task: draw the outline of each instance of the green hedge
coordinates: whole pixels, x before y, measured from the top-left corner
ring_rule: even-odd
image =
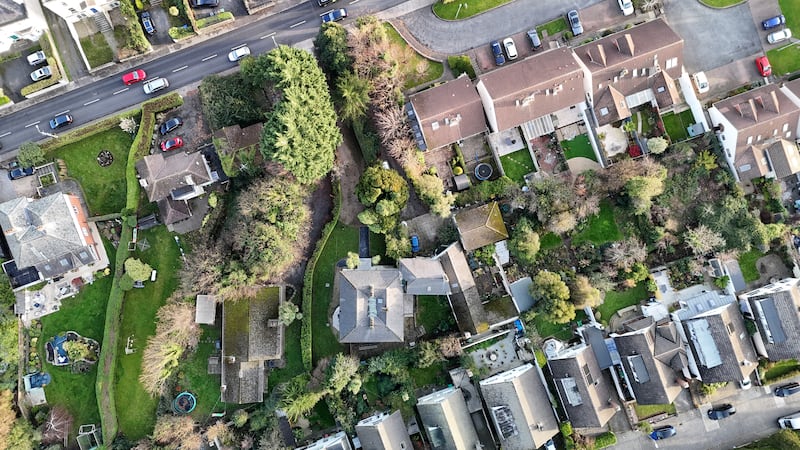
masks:
[[[617,439],[614,433],[610,431],[602,433],[595,438],[595,448],[600,449],[612,446],[617,443]]]
[[[169,36],[175,41],[177,41],[191,37],[197,34],[189,27],[171,27],[168,31]]]
[[[380,141],[377,135],[373,130],[372,127],[366,118],[353,120],[352,127],[366,165],[370,165],[376,160],[380,150]]]
[[[62,76],[57,63],[55,59],[51,57],[47,57],[47,63],[51,69],[52,75],[50,78],[36,82],[26,86],[21,89],[21,95],[26,97],[31,94],[39,91],[56,84],[61,80]]]
[[[338,181],[333,183],[334,201],[333,217],[325,226],[321,236],[316,245],[314,252],[308,262],[304,274],[303,285],[301,335],[301,353],[304,368],[308,371],[312,370],[313,359],[312,350],[312,323],[311,319],[313,296],[312,288],[313,286],[313,275],[316,263],[320,256],[338,221],[341,207],[341,193]]]
[[[206,27],[225,21],[234,19],[233,13],[227,11],[222,13],[200,19],[196,21],[198,29],[206,28]]]
[[[475,79],[476,75],[475,71],[470,59],[468,55],[460,55],[456,56],[448,56],[448,65],[453,75],[456,77],[460,76],[462,73],[466,73],[471,79]]]

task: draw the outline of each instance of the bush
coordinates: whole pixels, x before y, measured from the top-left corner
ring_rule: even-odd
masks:
[[[180,27],[173,27],[169,28],[168,33],[171,38],[175,41],[177,41],[188,38],[196,34],[190,27],[186,26]]]
[[[448,57],[448,65],[451,71],[455,77],[459,77],[462,73],[466,73],[471,79],[476,79],[476,74],[471,62],[469,56],[465,55],[460,55],[458,56],[452,56]]]
[[[612,446],[617,443],[617,439],[614,433],[609,431],[599,435],[595,437],[595,448],[600,449]]]
[[[197,20],[196,23],[198,29],[205,28],[215,24],[234,19],[234,14],[226,10],[225,12]]]
[[[26,97],[31,94],[52,86],[58,83],[63,78],[55,59],[51,57],[47,57],[47,63],[51,69],[52,75],[50,78],[36,82],[26,86],[21,89],[21,95]]]
[[[360,120],[353,120],[352,127],[366,164],[369,165],[375,161],[380,150],[380,142],[379,138],[372,128],[371,124],[364,118]]]

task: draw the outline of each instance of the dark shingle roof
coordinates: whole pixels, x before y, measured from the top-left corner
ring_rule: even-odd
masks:
[[[399,267],[401,275],[405,288],[405,293],[413,295],[446,295],[451,292],[448,279],[440,261],[432,258],[423,258],[418,257],[414,258],[400,258]]]
[[[747,294],[750,307],[756,325],[770,360],[775,361],[791,359],[800,359],[800,317],[797,310],[800,306],[800,288],[796,279],[788,279],[775,284],[769,285]]]
[[[556,358],[550,358],[547,362],[563,408],[575,428],[592,428],[604,426],[616,412],[616,408],[609,403],[613,400],[612,390],[597,363],[592,352],[588,346],[583,345],[569,349],[567,353]]]
[[[154,202],[168,197],[173,190],[189,186],[203,186],[209,184],[213,181],[207,164],[202,154],[198,152],[188,154],[183,151],[167,156],[161,153],[146,156],[135,163],[136,169],[142,180],[146,181],[144,188],[147,194],[149,201]]]
[[[404,302],[399,269],[386,266],[373,266],[366,269],[342,269],[337,273],[340,311],[339,341],[343,343],[359,343],[404,342]]]

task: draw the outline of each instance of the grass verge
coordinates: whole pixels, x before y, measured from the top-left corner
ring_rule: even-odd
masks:
[[[471,0],[468,5],[466,3],[454,2],[444,3],[440,0],[435,3],[433,7],[434,14],[438,17],[445,20],[462,20],[503,5],[513,0]]]
[[[405,90],[439,79],[442,75],[445,68],[441,62],[430,60],[421,55],[408,45],[408,44],[390,23],[386,22],[383,24],[386,31],[387,37],[390,41],[401,49],[401,56],[397,58],[405,80],[404,89]]]
[[[669,404],[642,405],[638,404],[634,404],[634,408],[638,418],[641,420],[661,414],[676,414],[676,409],[675,405],[671,403]]]
[[[568,25],[564,17],[559,17],[551,21],[536,27],[537,32],[543,37],[548,36],[552,36],[568,29]]]

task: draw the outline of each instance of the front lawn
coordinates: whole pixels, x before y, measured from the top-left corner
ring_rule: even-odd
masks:
[[[616,241],[622,239],[622,235],[614,219],[614,208],[609,201],[603,200],[600,204],[600,213],[589,218],[585,227],[582,231],[576,234],[572,241],[573,246],[588,241],[598,245]]]
[[[93,34],[91,35],[80,39],[81,46],[91,67],[96,68],[113,61],[113,52],[105,38],[102,34]]]
[[[126,198],[125,169],[128,155],[132,141],[131,135],[116,127],[58,148],[47,155],[51,157],[64,160],[69,176],[76,179],[80,183],[91,215],[102,215],[120,212],[125,206]],[[97,155],[103,150],[109,150],[115,159],[110,166],[100,167],[97,161]]]
[[[670,138],[672,142],[677,142],[685,140],[689,138],[686,128],[694,123],[694,118],[690,109],[677,114],[670,112],[662,115],[662,120],[664,124],[666,132]]]
[[[601,319],[607,321],[617,311],[626,307],[638,304],[639,302],[648,298],[648,293],[643,282],[630,289],[623,291],[611,291],[606,294],[603,304],[596,309],[601,315]]]
[[[744,279],[746,283],[750,283],[759,279],[760,275],[756,265],[757,260],[765,255],[757,249],[754,248],[749,251],[740,255],[738,259],[739,265]]]
[[[439,335],[455,329],[455,320],[447,298],[443,296],[416,296],[418,310],[416,312],[417,325],[424,327],[425,334]]]
[[[399,64],[399,68],[403,73],[405,80],[404,90],[412,88],[432,81],[440,78],[443,74],[444,68],[441,62],[429,60],[412,49],[403,38],[389,22],[383,24],[386,31],[386,35],[390,42],[399,48],[399,54],[395,56]]]
[[[779,76],[794,72],[800,69],[800,49],[797,44],[792,43],[782,47],[770,50],[767,53],[768,59],[775,75]],[[789,16],[787,16],[787,20],[789,20]],[[753,65],[754,69],[755,71],[755,65]]]
[[[593,161],[597,161],[595,155],[588,137],[586,134],[581,134],[570,140],[561,141],[561,145],[564,151],[565,158],[570,159],[578,157],[582,157],[587,158]]]
[[[661,414],[676,414],[676,408],[674,404],[641,405],[637,403],[633,405],[638,418],[641,420]]]
[[[471,0],[469,3],[455,2],[444,3],[440,0],[434,4],[433,9],[435,15],[440,18],[446,20],[454,20],[465,19],[496,7],[501,6],[513,0]]]
[[[151,433],[155,422],[155,413],[158,402],[158,398],[152,398],[138,381],[142,363],[142,356],[147,339],[154,334],[156,326],[155,314],[176,288],[178,283],[177,273],[181,265],[180,253],[171,233],[163,225],[139,233],[138,238],[140,244],[146,241],[149,245],[149,249],[133,251],[131,256],[151,265],[158,273],[156,282],[146,281],[144,289],[132,289],[125,294],[118,340],[117,375],[115,391],[119,430],[132,440],[137,440]],[[125,346],[129,336],[134,336],[135,353],[125,354]]]
[[[559,33],[568,29],[568,25],[563,15],[551,21],[536,27],[537,32],[542,36],[540,37],[553,36]]]
[[[800,363],[796,360],[786,360],[775,363],[774,365],[764,372],[763,377],[764,383],[780,380],[785,378],[800,371]]]
[[[536,170],[528,149],[524,148],[515,152],[499,157],[506,176],[521,185],[525,185],[525,175],[536,172]]]

